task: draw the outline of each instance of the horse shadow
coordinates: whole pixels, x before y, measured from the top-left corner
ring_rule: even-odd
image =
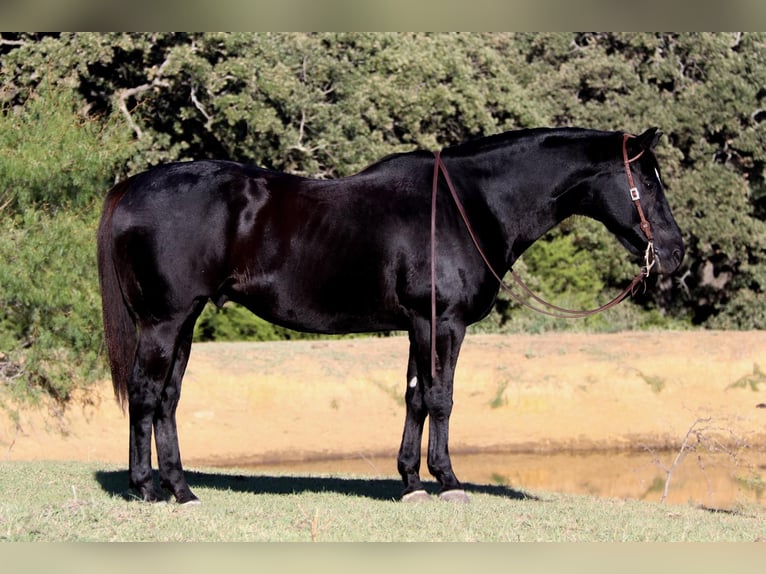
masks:
[[[391,478],[356,478],[289,475],[254,475],[193,471],[186,470],[185,475],[190,487],[257,494],[283,494],[324,493],[331,492],[383,501],[395,501],[401,498],[402,484],[400,480]],[[98,470],[93,474],[103,491],[115,496],[119,496],[127,500],[135,499],[135,495],[128,490],[128,470]],[[464,483],[464,490],[468,493],[478,493],[518,500],[540,500],[535,496],[506,486]],[[428,493],[433,494],[438,493],[439,485],[435,482],[427,482],[423,485]],[[155,481],[159,479],[154,471]]]

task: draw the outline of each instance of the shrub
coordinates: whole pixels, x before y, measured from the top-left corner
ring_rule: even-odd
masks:
[[[95,231],[101,197],[131,150],[128,132],[111,120],[83,119],[77,111],[81,104],[75,92],[65,87],[48,88],[44,82],[36,92],[31,92],[22,105],[7,105],[0,110],[0,283],[0,381],[15,399],[34,399],[44,391],[57,400],[66,401],[75,387],[86,384],[104,373],[99,355],[102,344],[100,307],[95,256]]]

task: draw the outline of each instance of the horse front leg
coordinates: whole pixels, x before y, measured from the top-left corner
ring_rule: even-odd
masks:
[[[422,320],[416,323],[410,334],[410,358],[408,370],[408,385],[406,397],[407,412],[401,448],[399,453],[398,468],[405,485],[403,500],[425,500],[427,496],[423,489],[419,474],[421,442],[425,417],[429,416],[429,435],[427,463],[430,473],[437,479],[441,486],[440,498],[444,500],[467,501],[467,497],[452,468],[448,445],[449,437],[449,421],[451,417],[454,374],[458,356],[465,333],[465,326],[442,321],[437,331],[436,348],[436,368],[435,377],[431,378],[430,365],[430,321]]]
[[[465,332],[464,326],[457,324],[448,324],[437,331],[436,349],[437,353],[436,375],[433,379],[427,378],[423,395],[429,418],[429,437],[427,462],[429,471],[441,484],[440,499],[459,502],[468,502],[469,500],[452,468],[448,445],[449,439],[449,423],[453,405],[453,392],[455,368]]]
[[[427,413],[423,396],[423,381],[418,372],[416,344],[411,334],[405,399],[406,405],[406,415],[401,445],[398,456],[398,470],[404,483],[404,489],[402,495],[402,501],[413,502],[426,501],[431,499],[424,489],[420,478],[421,446],[424,423]]]

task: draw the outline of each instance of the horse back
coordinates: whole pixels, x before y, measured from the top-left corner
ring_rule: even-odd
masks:
[[[198,161],[161,166],[135,176],[124,187],[112,217],[113,238],[126,298],[135,315],[157,319],[183,312],[201,298],[209,298],[219,305],[233,299],[270,321],[300,330],[320,332],[368,331],[405,328],[400,294],[408,291],[406,283],[415,269],[427,269],[428,195],[413,192],[418,187],[407,170],[369,169],[354,177],[323,181],[308,179],[232,162]]]

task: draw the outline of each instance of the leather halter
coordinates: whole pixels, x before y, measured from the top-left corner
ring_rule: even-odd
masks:
[[[641,150],[637,155],[632,158],[628,158],[627,151],[627,141],[635,136],[628,134],[624,134],[622,148],[624,166],[629,187],[630,196],[637,210],[640,220],[640,227],[647,239],[647,246],[645,254],[645,275],[648,276],[652,268],[657,263],[657,258],[654,247],[653,240],[653,235],[650,224],[646,218],[640,202],[640,194],[634,182],[630,164],[640,158],[643,154],[645,150]]]
[[[440,170],[444,177],[451,195],[477,251],[494,278],[499,282],[500,286],[514,301],[539,313],[558,318],[583,318],[606,310],[620,303],[628,294],[632,294],[649,274],[656,261],[651,227],[644,214],[640,201],[640,195],[633,178],[630,165],[642,156],[643,150],[630,159],[627,154],[627,141],[635,136],[624,133],[622,145],[623,161],[629,188],[630,197],[639,214],[640,226],[647,239],[647,248],[645,254],[645,265],[626,288],[609,302],[597,308],[588,310],[571,310],[549,303],[533,293],[511,268],[510,272],[514,280],[528,297],[544,307],[539,307],[513,292],[491,265],[478,240],[441,157],[441,151],[435,151],[431,206],[430,239],[431,305],[431,338],[430,361],[431,377],[435,379],[436,369],[436,263],[436,200]]]

